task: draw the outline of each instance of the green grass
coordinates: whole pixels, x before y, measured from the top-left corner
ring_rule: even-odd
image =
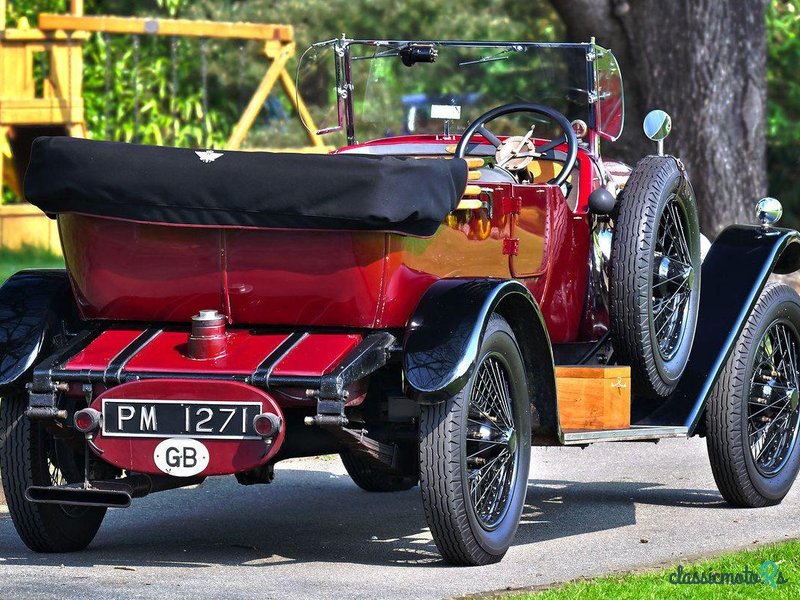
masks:
[[[761,582],[750,585],[742,584],[724,584],[676,585],[669,582],[670,575],[676,572],[678,566],[656,572],[602,577],[597,579],[576,581],[540,592],[513,593],[496,597],[503,600],[574,600],[627,599],[696,598],[713,600],[734,598],[749,599],[800,598],[800,540],[721,555],[716,558],[695,562],[683,563],[683,572],[711,573],[743,573],[746,567],[757,575],[760,565],[766,560],[778,564],[781,575],[788,581],[775,589]]]
[[[24,247],[19,250],[11,250],[0,247],[0,282],[4,282],[9,277],[18,271],[28,268],[64,268],[63,258],[59,257],[44,249],[33,247]]]

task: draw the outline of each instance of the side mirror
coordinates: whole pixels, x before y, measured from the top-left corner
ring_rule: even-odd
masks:
[[[663,156],[663,140],[670,134],[672,124],[670,115],[662,110],[653,110],[647,114],[643,122],[643,129],[646,136],[650,139],[657,142],[658,146],[658,154]]]

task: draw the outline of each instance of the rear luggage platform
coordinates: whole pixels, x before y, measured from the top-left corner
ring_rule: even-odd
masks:
[[[93,381],[111,385],[154,378],[211,379],[241,382],[264,388],[277,384],[293,387],[318,387],[322,376],[331,372],[363,339],[362,335],[353,333],[259,332],[243,329],[232,329],[227,332],[226,352],[217,358],[201,359],[191,358],[188,352],[189,332],[175,328],[165,329],[153,328],[145,329],[114,326],[98,333],[75,349],[75,353],[54,366],[51,377],[60,381]]]

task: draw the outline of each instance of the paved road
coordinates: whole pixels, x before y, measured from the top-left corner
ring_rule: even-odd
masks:
[[[525,514],[515,544],[501,564],[471,569],[450,568],[439,560],[424,522],[418,490],[388,495],[370,495],[354,487],[337,460],[307,460],[282,463],[272,486],[242,488],[231,478],[209,481],[198,489],[169,492],[139,500],[132,509],[111,511],[95,543],[85,553],[42,557],[31,553],[18,541],[7,514],[0,514],[0,588],[4,597],[84,597],[101,589],[104,597],[182,598],[192,595],[205,597],[314,598],[444,598],[475,592],[544,584],[619,570],[629,570],[665,561],[677,563],[684,557],[800,536],[800,492],[795,489],[780,507],[754,510],[732,510],[723,503],[714,485],[702,440],[666,440],[658,444],[608,444],[583,449],[535,448]]]

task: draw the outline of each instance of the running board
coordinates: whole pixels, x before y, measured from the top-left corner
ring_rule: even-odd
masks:
[[[564,445],[586,445],[599,442],[623,442],[656,441],[665,438],[683,438],[688,437],[688,428],[684,426],[658,426],[634,425],[627,429],[600,430],[565,431],[562,433]]]

